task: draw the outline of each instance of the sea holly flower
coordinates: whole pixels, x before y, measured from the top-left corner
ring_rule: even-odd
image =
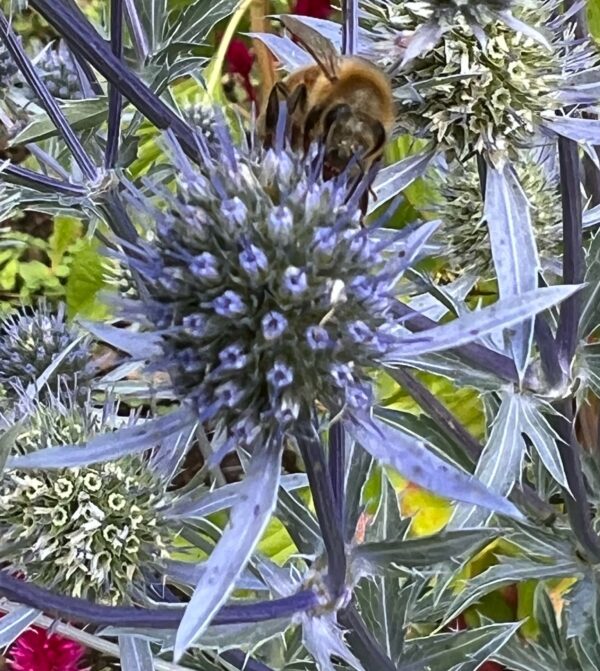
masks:
[[[140,457],[127,457],[116,461],[80,468],[22,471],[10,468],[5,471],[0,486],[0,527],[6,543],[0,554],[9,569],[23,574],[37,584],[59,590],[63,593],[107,603],[130,602],[133,589],[143,583],[143,571],[166,556],[175,532],[161,519],[157,509],[164,495],[162,486]],[[21,420],[22,429],[15,439],[15,450],[29,455],[45,447],[48,441],[73,447],[114,428],[117,423],[107,405],[101,418],[94,414],[90,404],[62,403],[55,399],[50,406],[41,405]]]
[[[5,90],[9,89],[18,73],[18,69],[12,57],[6,48],[2,45],[0,48],[0,92],[4,92]]]
[[[211,576],[210,587],[201,579],[182,620],[176,643],[176,658],[195,641],[227,598],[267,524],[276,501],[284,442],[312,450],[318,459],[323,459],[318,426],[336,417],[365,449],[382,462],[400,470],[408,479],[448,497],[519,516],[514,506],[432,454],[422,442],[373,416],[373,373],[379,367],[457,345],[517,322],[569,295],[574,289],[543,289],[521,299],[481,310],[434,333],[412,335],[397,317],[397,291],[404,272],[438,224],[387,234],[362,227],[358,204],[367,183],[349,182],[346,174],[324,181],[319,147],[313,146],[306,157],[289,150],[280,131],[273,148],[265,150],[255,139],[237,146],[220,120],[210,147],[198,136],[203,166],[192,165],[170,135],[175,177],[170,189],[156,183],[152,199],[127,183],[131,214],[156,223],[151,238],[123,246],[123,255],[139,285],[139,300],[126,300],[125,315],[146,325],[146,333],[135,334],[94,326],[94,333],[148,364],[148,372],[167,372],[181,408],[160,421],[159,435],[182,430],[200,420],[213,438],[213,466],[232,450],[244,450],[251,454],[240,496],[230,510],[230,523],[206,563],[203,575]],[[11,460],[11,468],[39,468],[67,456],[68,448],[55,447]],[[78,464],[94,463],[94,455],[106,455],[106,440],[101,445],[93,440],[78,455]],[[128,438],[128,452],[148,449],[147,430]],[[344,550],[341,546],[337,570],[342,570]],[[115,447],[122,432],[114,433]]]
[[[401,120],[409,132],[431,136],[440,148],[462,158],[470,151],[485,152],[499,159],[514,145],[529,142],[541,117],[541,113],[558,107],[557,87],[561,77],[561,66],[558,53],[499,21],[483,26],[486,39],[482,44],[471,26],[461,17],[457,17],[451,29],[445,32],[439,45],[412,61],[398,78],[408,89],[427,79],[432,80],[420,93],[420,100],[401,103]],[[548,10],[540,7],[522,11],[522,19],[539,25],[549,20]]]
[[[437,211],[444,224],[439,230],[437,238],[445,247],[449,270],[454,273],[474,274],[484,279],[490,279],[494,274],[487,222],[485,221],[480,179],[475,160],[471,160],[465,163],[454,165],[441,182],[442,202]],[[523,190],[528,196],[532,214],[532,224],[541,264],[547,266],[558,258],[561,250],[561,219],[562,215],[558,187],[544,167],[528,156],[513,164]],[[557,268],[552,269],[556,274]]]
[[[391,44],[402,34],[412,34],[411,45],[419,29],[431,19],[432,7],[427,3],[391,3],[382,8],[384,19],[380,26],[384,32],[388,30],[387,52],[380,55],[380,63],[396,67],[394,82],[400,103],[398,123],[406,132],[433,140],[438,148],[450,157],[464,158],[472,152],[484,153],[497,167],[503,165],[507,158],[515,158],[518,147],[538,145],[540,128],[551,123],[555,113],[576,96],[577,78],[586,73],[593,78],[598,59],[595,48],[588,42],[575,41],[567,17],[554,18],[555,1],[514,3],[510,15],[516,20],[507,22],[499,17],[479,23],[467,20],[462,13],[456,14],[430,43],[423,42],[421,50],[399,68]]]
[[[83,93],[80,75],[73,57],[66,45],[61,41],[55,49],[53,43],[44,48],[36,58],[34,62],[50,93],[56,98],[64,100],[75,100],[83,98]]]
[[[17,387],[39,382],[42,374],[50,372],[38,393],[44,396],[48,390],[55,391],[60,385],[72,389],[77,388],[83,392],[93,376],[91,361],[91,340],[77,329],[67,323],[64,304],[59,305],[54,311],[45,301],[41,301],[32,309],[24,307],[9,314],[0,325],[0,383],[9,397],[15,397]]]
[[[196,103],[183,108],[182,115],[193,127],[197,128],[204,138],[210,144],[215,141],[215,124],[216,124],[214,111],[211,106],[201,103]]]

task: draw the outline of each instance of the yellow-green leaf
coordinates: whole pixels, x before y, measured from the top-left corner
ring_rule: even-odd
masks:
[[[83,316],[90,319],[98,319],[105,318],[108,313],[107,307],[98,301],[97,296],[99,291],[104,288],[105,284],[102,258],[98,253],[95,241],[89,241],[74,255],[66,289],[66,298],[68,314],[71,319],[76,315]]]

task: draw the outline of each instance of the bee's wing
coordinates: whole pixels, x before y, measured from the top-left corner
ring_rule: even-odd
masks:
[[[286,29],[295,36],[298,41],[315,60],[327,78],[333,81],[337,79],[339,60],[339,55],[335,47],[332,42],[317,31],[291,15],[280,15],[279,19]]]

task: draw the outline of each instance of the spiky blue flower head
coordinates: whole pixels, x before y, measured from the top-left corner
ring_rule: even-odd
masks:
[[[222,127],[201,169],[179,157],[175,190],[159,189],[165,207],[150,213],[156,224],[155,240],[131,255],[131,265],[144,279],[146,287],[139,310],[162,335],[162,354],[152,365],[168,371],[179,397],[196,405],[199,417],[244,444],[251,443],[258,434],[275,427],[287,429],[303,410],[316,404],[334,413],[345,407],[368,408],[373,394],[368,372],[393,339],[388,323],[396,275],[368,230],[361,227],[358,203],[364,184],[349,184],[344,176],[324,182],[317,148],[307,157],[293,153],[280,142],[275,148],[235,147]],[[137,199],[135,208],[148,207],[146,199]]]
[[[18,69],[12,57],[4,45],[0,45],[0,91],[8,89],[13,82],[15,77],[18,73]]]
[[[40,391],[42,397],[47,389],[55,389],[59,383],[70,389],[77,387],[83,391],[93,375],[91,360],[91,340],[67,322],[64,305],[60,304],[54,311],[45,301],[40,301],[34,308],[24,307],[8,315],[0,325],[0,385],[5,388],[9,396],[15,396],[15,389],[39,381],[40,377],[53,363],[57,364]]]
[[[75,100],[83,98],[81,82],[74,58],[64,43],[60,42],[56,49],[50,45],[41,52],[36,60],[36,66],[49,91],[54,97],[65,100]]]

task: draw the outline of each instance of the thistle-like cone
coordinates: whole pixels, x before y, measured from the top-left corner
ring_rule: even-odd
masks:
[[[126,457],[115,461],[83,467],[70,467],[21,471],[12,469],[5,470],[0,486],[0,528],[6,543],[0,552],[0,558],[10,570],[21,573],[34,583],[71,595],[111,604],[131,602],[133,591],[144,586],[144,569],[152,568],[168,551],[175,532],[161,518],[157,509],[164,496],[164,487],[140,457]],[[31,452],[48,446],[83,444],[96,435],[113,431],[120,423],[114,407],[107,406],[100,417],[90,404],[56,399],[48,405],[38,404],[30,416],[22,418],[23,429],[16,439],[16,451]],[[45,427],[50,430],[49,436],[40,429]]]
[[[318,148],[314,146],[306,157],[289,150],[281,138],[273,149],[234,144],[222,122],[215,126],[215,141],[204,147],[205,159],[201,169],[177,153],[174,183],[155,187],[155,201],[132,189],[132,211],[145,212],[144,219],[157,222],[153,239],[125,252],[145,286],[138,304],[139,315],[161,336],[162,353],[151,362],[154,369],[167,370],[179,399],[196,406],[199,418],[224,434],[225,445],[248,445],[275,427],[286,430],[303,409],[309,411],[317,404],[333,413],[344,406],[369,408],[372,396],[369,371],[394,338],[389,316],[397,274],[396,259],[391,262],[383,254],[384,243],[374,242],[369,231],[361,227],[358,201],[367,182],[349,183],[345,175],[325,182]]]
[[[23,307],[6,316],[0,325],[0,385],[8,396],[15,398],[18,389],[37,382],[49,366],[58,360],[58,364],[39,391],[39,396],[44,397],[48,391],[55,391],[62,386],[72,390],[76,388],[84,392],[93,375],[91,360],[92,342],[75,328],[67,323],[64,304],[52,309],[45,301],[40,301],[34,308]]]

